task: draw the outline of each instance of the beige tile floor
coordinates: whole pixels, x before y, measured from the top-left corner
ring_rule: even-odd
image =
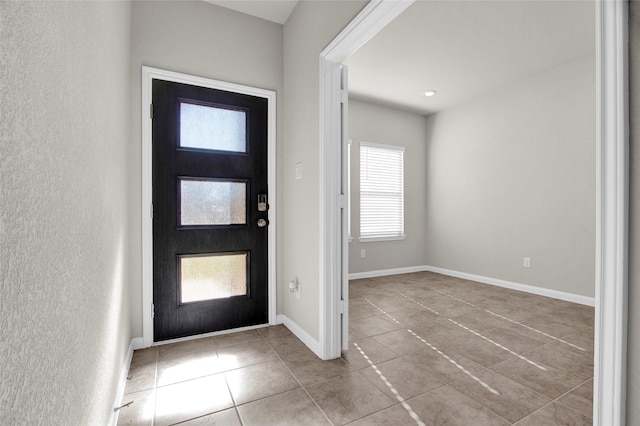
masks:
[[[593,341],[594,310],[590,307],[425,272],[351,281],[350,286],[350,348],[339,360],[321,361],[282,325],[154,347],[134,352],[123,403],[134,402],[120,410],[118,425],[166,425],[180,423],[187,425],[465,425],[592,425]]]

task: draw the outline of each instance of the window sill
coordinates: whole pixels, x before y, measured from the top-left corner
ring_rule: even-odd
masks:
[[[358,238],[359,242],[371,242],[392,241],[399,241],[404,240],[406,239],[406,235],[403,235],[399,236],[394,236],[382,237],[384,236],[376,237],[360,237]]]
[[[349,243],[353,242],[354,238],[350,236],[348,238],[348,243]]]

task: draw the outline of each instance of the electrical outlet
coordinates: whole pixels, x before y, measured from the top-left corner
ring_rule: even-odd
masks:
[[[303,178],[303,164],[302,162],[298,162],[295,166],[295,179],[298,180]]]
[[[361,258],[365,258],[366,256],[366,251],[367,250],[363,249],[361,251]]]
[[[523,260],[523,267],[527,268],[531,268],[531,258],[529,257],[524,257]]]

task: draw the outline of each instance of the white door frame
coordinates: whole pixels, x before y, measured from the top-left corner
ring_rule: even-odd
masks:
[[[346,227],[342,228],[344,198],[346,194],[342,194],[342,143],[341,106],[342,94],[341,89],[342,79],[341,66],[343,61],[367,42],[378,32],[410,6],[414,0],[407,1],[387,0],[372,0],[320,54],[320,115],[319,119],[320,155],[320,261],[319,272],[320,306],[319,331],[321,358],[330,359],[339,357],[342,349],[341,311],[349,308],[341,306],[341,290],[347,275],[342,273],[349,267],[342,262],[348,262],[348,258],[343,259],[343,247],[346,247],[347,236]]]
[[[625,425],[626,375],[627,275],[628,225],[628,61],[627,38],[628,6],[626,0],[596,0],[596,65],[597,69],[596,202],[596,298],[595,348],[594,365],[594,424],[604,426]],[[323,359],[339,357],[341,348],[340,319],[340,289],[342,282],[343,257],[342,248],[347,235],[341,228],[340,135],[340,77],[339,68],[342,62],[412,4],[414,0],[372,0],[320,55],[320,329],[320,341]]]
[[[151,209],[152,201],[152,121],[150,115],[150,106],[152,102],[152,83],[154,79],[180,83],[250,95],[267,99],[268,103],[268,112],[267,161],[269,201],[268,220],[268,324],[276,324],[276,185],[276,93],[272,91],[185,74],[150,67],[142,66],[142,212],[142,263],[143,347],[154,346],[153,337],[153,238]],[[224,333],[224,331],[199,335],[193,338]]]

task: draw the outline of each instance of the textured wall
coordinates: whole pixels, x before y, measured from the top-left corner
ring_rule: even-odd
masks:
[[[143,65],[277,91],[277,172],[278,190],[281,186],[282,128],[282,85],[283,71],[282,46],[283,26],[200,1],[135,1],[132,6],[131,27],[131,79],[132,133],[129,155],[130,182],[129,191],[130,212],[131,296],[132,336],[142,336],[142,332],[141,199],[141,66]],[[278,266],[276,271],[279,289],[282,284],[282,236],[285,227],[282,221],[282,190],[277,198]],[[278,290],[278,313],[283,312],[282,291]]]
[[[427,265],[586,296],[594,298],[595,226],[595,59],[586,57],[485,95],[471,102],[429,117],[430,133],[427,154]],[[524,256],[531,258],[531,268],[523,268]]]
[[[426,158],[426,143],[427,137],[426,124],[424,116],[355,100],[349,100],[349,133],[352,140],[351,157],[351,221],[353,241],[349,245],[349,272],[353,273],[424,265],[426,248],[425,229],[425,218],[427,214],[426,197],[426,169],[424,165]],[[360,165],[359,144],[364,141],[384,144],[405,146],[406,150],[404,155],[405,225],[406,240],[400,241],[368,242],[362,243],[358,241],[360,214],[359,190],[360,174]],[[366,250],[366,256],[363,260],[360,255],[361,248]]]
[[[0,103],[0,278],[0,424],[105,425],[109,419],[130,337],[127,274],[127,189],[126,148],[129,135],[129,50],[130,4],[126,2],[1,2],[0,7],[1,22]]]
[[[628,318],[628,358],[627,393],[627,425],[632,426],[640,424],[640,368],[640,1],[632,0],[630,4],[629,37],[630,53],[630,197],[629,297]]]
[[[284,73],[285,85],[284,114],[286,118],[284,129],[284,155],[281,167],[283,179],[284,201],[284,271],[283,280],[287,282],[297,278],[300,285],[300,300],[296,299],[293,293],[286,291],[284,295],[284,313],[314,338],[318,338],[319,330],[319,128],[319,56],[321,52],[364,6],[366,1],[315,1],[301,0],[284,27]],[[303,179],[295,179],[295,167],[298,162],[303,163]]]

